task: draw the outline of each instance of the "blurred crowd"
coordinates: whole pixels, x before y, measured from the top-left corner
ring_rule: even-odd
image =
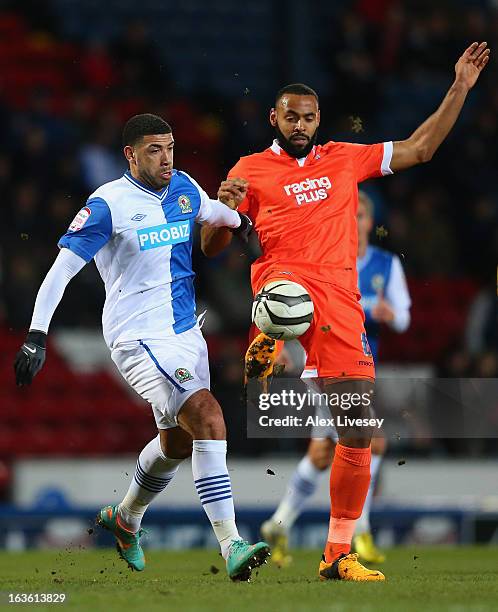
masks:
[[[174,126],[176,166],[190,172],[214,197],[218,185],[239,156],[265,148],[273,137],[266,120],[275,90],[292,79],[320,85],[322,118],[319,138],[365,142],[406,138],[436,107],[451,82],[455,61],[472,40],[486,40],[494,50],[498,32],[498,9],[493,2],[443,2],[376,0],[331,3],[318,1],[298,32],[306,43],[310,62],[305,73],[296,74],[286,63],[287,54],[268,56],[268,65],[278,76],[273,89],[258,97],[249,88],[234,96],[217,91],[208,80],[188,91],[179,87],[175,72],[175,51],[167,51],[149,33],[147,13],[139,20],[117,16],[113,36],[67,38],[59,21],[60,2],[13,2],[0,12],[0,143],[0,185],[5,209],[0,227],[0,326],[22,330],[28,326],[36,291],[57,252],[56,242],[94,187],[119,176],[126,169],[120,143],[121,128],[127,117],[139,112],[157,112]],[[498,159],[498,64],[494,56],[471,96],[456,128],[430,164],[365,186],[375,203],[377,225],[384,228],[373,241],[400,254],[409,279],[425,279],[437,286],[438,279],[471,279],[475,286],[465,324],[437,364],[442,374],[497,376],[496,266],[498,259],[498,185],[495,175]],[[214,261],[195,253],[199,310],[208,309],[206,331],[244,337],[250,315],[249,265],[258,252],[255,243],[248,252],[236,244]],[[73,281],[54,320],[53,326],[99,326],[104,290],[91,264]],[[220,366],[235,362],[240,370],[240,348],[237,342],[227,343],[216,358],[227,384],[241,373]],[[277,40],[296,45],[289,31],[280,32]],[[275,21],[274,30],[285,28],[286,21]],[[433,312],[435,321],[445,313]]]

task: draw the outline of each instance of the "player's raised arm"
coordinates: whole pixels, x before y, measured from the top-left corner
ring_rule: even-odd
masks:
[[[33,378],[41,369],[45,361],[46,349],[46,339],[50,322],[57,307],[69,282],[86,264],[85,260],[67,248],[62,248],[39,289],[35,303],[31,325],[25,341],[15,357],[14,367],[17,386],[30,385]]]
[[[473,42],[466,50],[455,65],[455,79],[438,109],[406,140],[394,142],[393,154],[390,166],[393,171],[399,171],[430,160],[450,131],[458,118],[468,93],[475,84],[480,74],[488,62],[490,52],[486,42]]]
[[[208,257],[215,257],[225,249],[231,242],[233,232],[226,227],[215,227],[208,223],[201,228],[201,248],[204,254]],[[218,199],[231,209],[236,209],[247,195],[248,183],[244,179],[234,178],[229,178],[221,183],[218,193]]]

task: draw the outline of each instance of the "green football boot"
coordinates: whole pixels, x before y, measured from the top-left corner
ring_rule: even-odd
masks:
[[[140,543],[140,536],[145,532],[141,528],[137,533],[133,533],[122,528],[117,522],[118,512],[118,506],[106,506],[100,510],[96,518],[96,523],[103,528],[112,532],[116,539],[116,548],[121,558],[126,561],[130,569],[136,571],[144,571],[146,563],[144,553]]]
[[[231,580],[236,581],[250,581],[252,570],[267,562],[268,557],[271,555],[269,545],[265,542],[259,542],[253,545],[244,540],[234,540],[231,545],[228,557],[226,561],[227,573]]]

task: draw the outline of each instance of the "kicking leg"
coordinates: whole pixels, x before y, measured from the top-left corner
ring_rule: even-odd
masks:
[[[266,543],[261,542],[252,546],[240,538],[236,525],[230,478],[226,463],[226,454],[227,448],[225,426],[221,409],[217,401],[207,389],[202,389],[193,394],[185,402],[178,413],[178,421],[181,427],[193,437],[192,467],[194,482],[202,505],[210,521],[221,548],[222,555],[226,561],[228,574],[234,580],[249,580],[252,569],[264,563],[269,554],[269,548]]]
[[[133,478],[127,493],[121,503],[116,506],[107,506],[101,509],[97,517],[98,524],[112,532],[116,539],[118,553],[128,564],[132,570],[142,571],[145,567],[145,557],[140,542],[141,531],[140,527],[142,518],[149,505],[156,496],[163,491],[175,475],[181,462],[192,453],[192,440],[190,435],[178,427],[166,430],[159,430],[158,436],[149,442],[140,453]]]
[[[149,505],[157,495],[163,491],[176,474],[180,463],[192,454],[192,441],[191,436],[180,428],[181,427],[159,430],[159,435],[146,445],[140,454],[137,463],[134,476],[126,496],[119,505],[118,514],[118,522],[130,531],[135,532],[140,528],[142,518]]]

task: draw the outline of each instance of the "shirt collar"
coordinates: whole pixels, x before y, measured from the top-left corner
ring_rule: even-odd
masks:
[[[136,187],[145,192],[157,198],[161,201],[167,196],[169,188],[169,185],[168,185],[160,191],[154,191],[149,187],[139,180],[132,176],[131,172],[129,170],[124,173],[124,178],[128,180],[132,184]],[[172,172],[172,178],[174,177],[175,171]]]

